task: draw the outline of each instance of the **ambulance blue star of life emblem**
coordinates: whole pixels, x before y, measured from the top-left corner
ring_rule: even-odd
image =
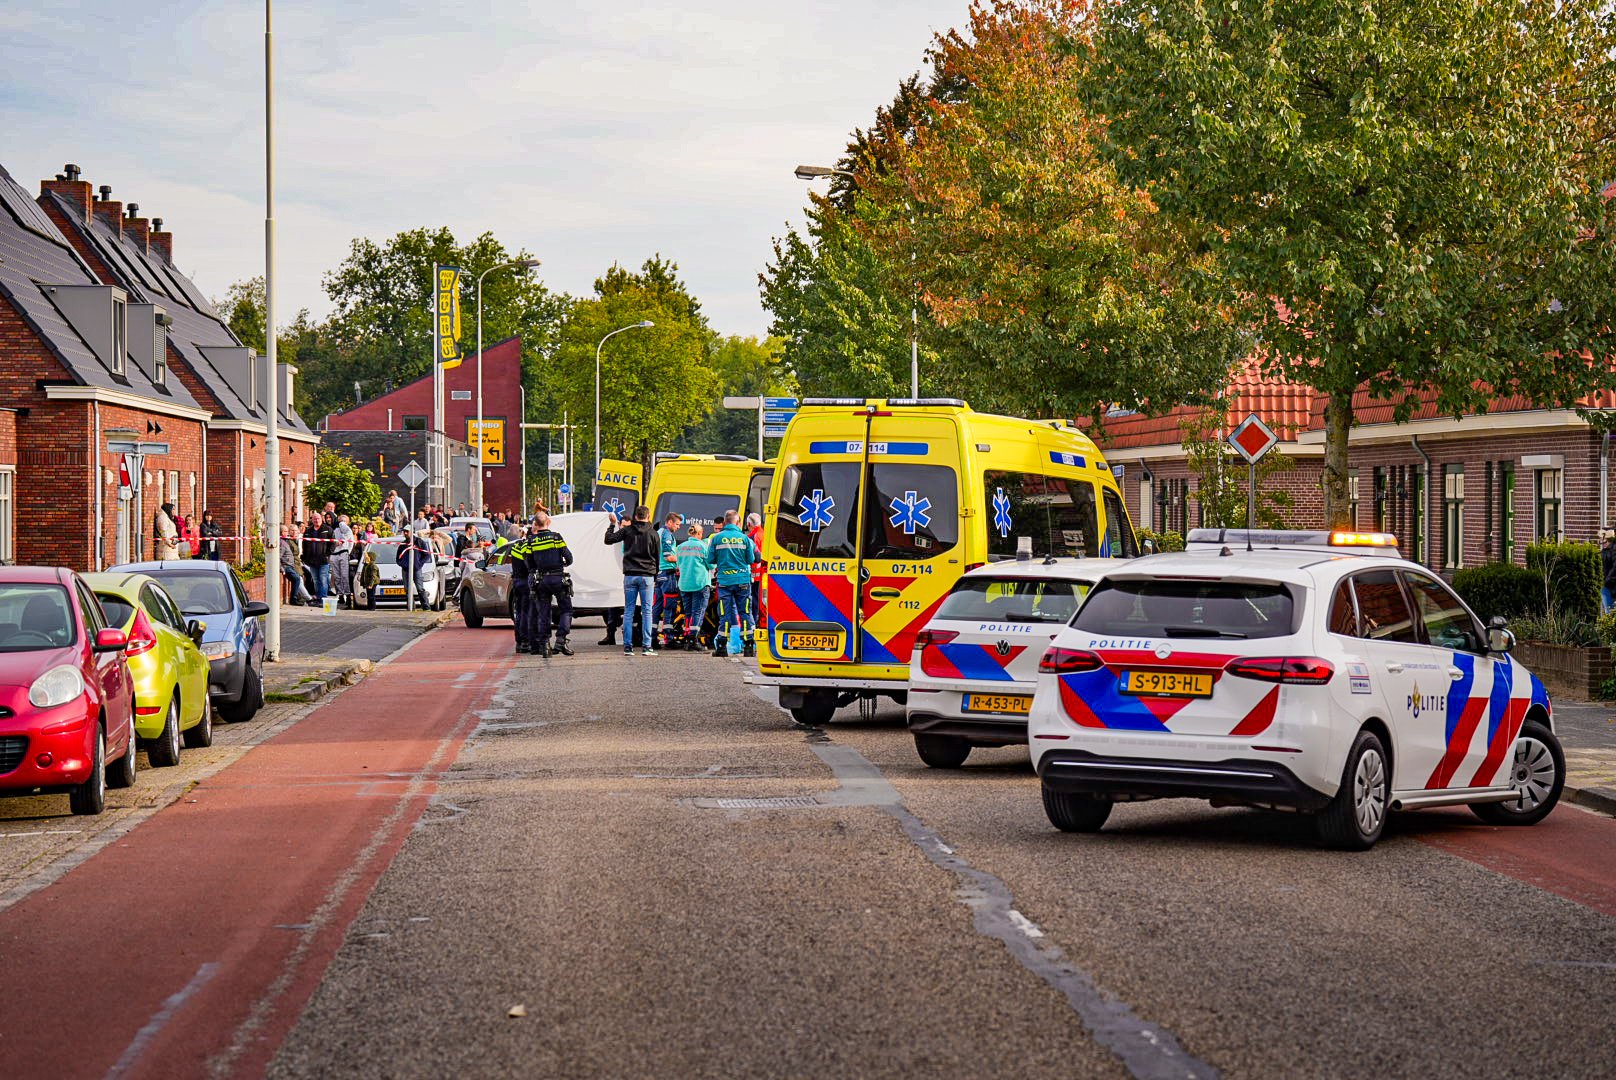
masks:
[[[905,492],[902,498],[894,497],[889,504],[892,514],[889,520],[890,525],[901,528],[906,535],[914,535],[918,529],[928,527],[931,504],[928,498],[917,496],[917,492],[911,490]]]
[[[836,504],[834,498],[828,495],[821,489],[816,489],[808,497],[802,500],[799,521],[815,534],[833,523],[834,519],[832,512]]]
[[[627,508],[625,503],[620,499],[616,497],[612,497],[603,502],[603,509],[616,517],[622,517],[626,512]]]
[[[994,525],[1002,539],[1008,536],[1013,526],[1009,499],[1005,494],[1003,488],[997,488],[992,501],[994,516]]]

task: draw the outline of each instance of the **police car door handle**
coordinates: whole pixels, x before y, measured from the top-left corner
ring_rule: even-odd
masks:
[[[1387,671],[1392,674],[1398,674],[1404,672],[1404,664],[1397,662],[1388,662],[1385,666]]]
[[[869,589],[868,594],[870,598],[886,600],[895,599],[901,596],[901,590],[896,588],[886,587],[877,587]]]
[[[1463,678],[1464,672],[1459,668],[1455,666],[1451,666],[1446,670],[1451,679],[1456,680]]]

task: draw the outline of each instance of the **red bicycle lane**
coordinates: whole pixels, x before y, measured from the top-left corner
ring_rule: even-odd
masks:
[[[23,1077],[178,1077],[261,1074],[313,991],[359,910],[435,793],[436,779],[450,764],[513,661],[509,635],[448,627],[419,638],[397,658],[209,779],[49,886],[0,914],[0,1047],[7,1075]]]
[[[1554,894],[1610,916],[1616,916],[1616,820],[1562,801],[1541,823],[1530,827],[1489,826],[1478,823],[1469,812],[1461,810],[1426,811],[1410,815],[1407,830],[1423,843],[1486,868],[1494,872]]]

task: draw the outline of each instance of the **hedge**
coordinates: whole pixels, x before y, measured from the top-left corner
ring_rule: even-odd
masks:
[[[1452,582],[1454,588],[1484,622],[1498,616],[1509,618],[1542,615],[1544,593],[1541,573],[1512,563],[1495,562],[1455,572]]]
[[[1592,542],[1536,542],[1528,546],[1526,559],[1528,568],[1548,578],[1550,603],[1556,614],[1574,616],[1589,622],[1596,620],[1601,612],[1600,593],[1603,577],[1599,546]]]

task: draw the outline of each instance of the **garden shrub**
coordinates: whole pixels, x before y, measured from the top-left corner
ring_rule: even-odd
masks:
[[[1453,587],[1485,623],[1496,616],[1512,619],[1541,614],[1545,605],[1542,574],[1511,563],[1496,562],[1457,571],[1452,580]]]
[[[1138,529],[1136,533],[1142,552],[1144,542],[1148,539],[1154,543],[1156,552],[1182,551],[1185,547],[1185,539],[1180,533],[1170,530],[1159,532],[1148,529]]]
[[[1603,578],[1599,547],[1592,542],[1538,542],[1527,546],[1527,567],[1548,579],[1547,596],[1549,609],[1555,613],[1573,616],[1591,623],[1601,614],[1600,594]]]

